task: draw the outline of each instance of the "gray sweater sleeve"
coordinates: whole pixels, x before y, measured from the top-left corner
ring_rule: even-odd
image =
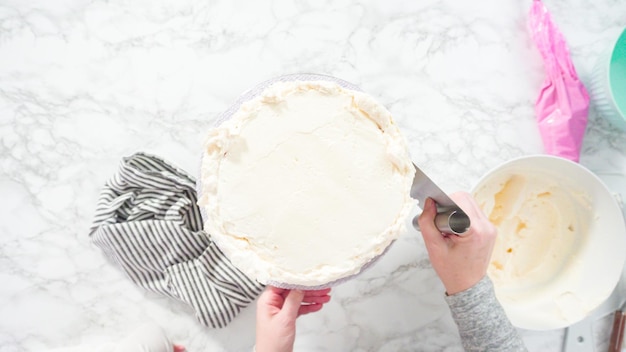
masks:
[[[468,351],[528,351],[517,331],[511,324],[499,302],[497,301],[491,280],[486,276],[471,288],[459,293],[444,297],[449,306],[454,320],[458,327],[464,349]]]

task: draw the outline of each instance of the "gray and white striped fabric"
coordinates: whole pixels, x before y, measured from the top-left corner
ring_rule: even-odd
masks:
[[[205,326],[219,328],[226,326],[241,310],[255,299],[263,289],[262,285],[247,277],[232,265],[202,229],[202,220],[198,206],[195,181],[189,174],[158,157],[144,153],[137,153],[122,160],[118,172],[105,184],[96,207],[95,218],[89,234],[93,242],[113,261],[118,264],[131,280],[140,287],[182,301],[193,309],[198,320]]]

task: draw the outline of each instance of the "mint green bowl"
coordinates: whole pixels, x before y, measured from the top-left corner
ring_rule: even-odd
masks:
[[[606,119],[616,128],[626,131],[626,30],[625,28],[604,54],[600,56],[595,66],[591,83],[591,95],[592,101],[600,116]]]

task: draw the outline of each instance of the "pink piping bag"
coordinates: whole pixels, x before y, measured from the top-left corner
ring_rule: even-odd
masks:
[[[541,0],[534,0],[529,15],[528,24],[531,35],[544,61],[546,76],[535,105],[536,116],[539,129],[546,153],[578,162],[583,138],[587,123],[589,100],[589,96],[584,86],[578,77],[570,57],[569,50],[562,34],[553,22],[550,14]]]

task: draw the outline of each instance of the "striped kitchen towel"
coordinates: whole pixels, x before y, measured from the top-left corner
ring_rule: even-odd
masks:
[[[193,309],[198,320],[205,326],[216,328],[224,327],[245,307],[255,299],[264,286],[247,277],[232,265],[211,240],[210,235],[203,231],[202,218],[198,207],[195,180],[189,174],[158,157],[144,153],[137,153],[122,160],[119,170],[104,186],[97,204],[94,222],[90,230],[90,238],[111,260],[119,265],[133,283],[148,290],[182,301]]]

